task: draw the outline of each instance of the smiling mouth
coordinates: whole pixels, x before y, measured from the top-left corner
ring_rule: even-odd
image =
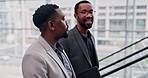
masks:
[[[87,24],[92,24],[92,19],[86,19],[85,22]]]

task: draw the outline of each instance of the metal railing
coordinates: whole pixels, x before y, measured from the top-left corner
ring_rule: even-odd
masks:
[[[116,68],[116,69],[110,71],[102,75],[102,77],[105,77],[114,73],[120,70],[132,65],[138,62],[143,60],[144,61],[143,59],[148,58],[148,53],[146,53],[146,54],[142,56],[142,55],[139,56],[141,57],[137,59],[127,63],[121,66]],[[106,69],[114,65],[127,59],[133,56],[141,53],[148,49],[148,46],[145,47],[135,52],[131,53],[131,54],[120,59],[106,66],[99,69],[99,71],[105,70]],[[148,37],[145,37],[141,39],[123,48],[105,57],[98,61],[100,62],[116,54],[121,52],[126,49],[131,47],[144,40],[148,38]]]
[[[106,73],[101,76],[104,77],[105,77],[118,71],[132,65],[144,59],[148,58],[148,54],[145,55],[137,59],[126,64],[121,66],[122,67],[119,67],[113,70]]]
[[[100,62],[116,54],[121,52],[126,49],[142,41],[148,38],[148,36],[146,37],[145,37],[129,45],[113,53],[99,60],[99,62]]]
[[[137,51],[125,57],[114,62],[98,70],[101,71],[107,68],[116,64],[129,58],[135,55],[148,49],[148,46],[144,48],[139,50],[140,51]]]

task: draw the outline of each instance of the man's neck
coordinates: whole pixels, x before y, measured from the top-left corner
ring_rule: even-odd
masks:
[[[40,35],[48,42],[50,42],[54,47],[57,43],[57,42],[56,38],[55,40],[54,37],[50,36],[47,36],[42,34]]]
[[[86,29],[80,26],[77,26],[77,28],[81,35],[86,36],[87,36],[88,29]]]

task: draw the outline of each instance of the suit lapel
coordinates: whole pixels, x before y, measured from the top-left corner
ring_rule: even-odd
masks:
[[[99,66],[98,60],[97,53],[95,46],[95,40],[93,36],[91,36],[91,38],[93,45],[95,52],[95,56],[97,64],[98,68]]]
[[[76,40],[79,45],[79,46],[81,49],[85,57],[91,66],[92,66],[89,54],[88,55],[88,51],[86,45],[83,40],[79,32],[76,27],[72,30],[74,37],[75,39],[76,37]]]
[[[69,78],[69,76],[64,66],[61,61],[58,57],[56,53],[55,52],[47,42],[40,36],[38,41],[40,42],[43,47],[44,47],[47,52],[48,55],[53,58],[53,59],[59,66],[67,78]]]

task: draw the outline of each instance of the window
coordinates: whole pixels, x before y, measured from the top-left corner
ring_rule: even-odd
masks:
[[[105,16],[105,13],[98,13],[98,16]]]
[[[0,9],[5,8],[5,2],[3,2],[0,0]]]
[[[115,16],[125,16],[127,14],[125,13],[114,13]]]
[[[98,37],[105,37],[105,31],[99,31],[98,29]]]
[[[110,22],[110,29],[125,29],[125,19],[111,19]]]
[[[146,9],[146,6],[137,6],[137,9]]]
[[[146,12],[139,12],[135,14],[138,16],[146,16]]]
[[[136,29],[141,29],[141,30],[145,29],[145,19],[137,19],[136,22]]]
[[[104,37],[105,35],[105,19],[98,19],[98,36],[100,37]]]
[[[114,9],[126,9],[126,7],[124,6],[115,6]]]
[[[136,38],[140,38],[145,36],[145,32],[136,32],[135,36],[136,34]]]
[[[105,26],[105,19],[99,19],[98,21],[98,25],[100,26],[104,25],[102,26]]]
[[[110,37],[115,38],[124,38],[125,36],[125,32],[123,31],[111,31],[110,33]]]
[[[102,7],[104,6],[97,8],[100,10],[105,10],[106,8],[107,7]]]

